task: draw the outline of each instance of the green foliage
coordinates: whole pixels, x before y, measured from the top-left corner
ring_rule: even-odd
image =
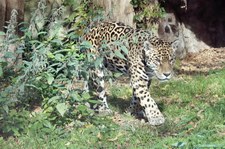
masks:
[[[103,13],[102,8],[98,7],[95,5],[94,5],[92,0],[67,0],[69,1],[64,1],[65,5],[70,6],[72,11],[72,12],[68,18],[65,21],[70,24],[70,30],[74,30],[76,34],[76,36],[82,35],[87,28],[87,25],[90,25],[94,20],[94,22],[99,21],[103,19]]]
[[[15,28],[17,24],[17,14],[18,14],[16,10],[13,10],[11,13],[11,18],[9,22],[7,22],[8,24],[7,28],[6,26],[7,31],[6,33],[2,32],[0,32],[0,77],[3,77],[5,71],[10,72],[8,68],[11,67],[12,63],[16,62],[17,58],[15,55],[15,54],[19,54],[21,51],[19,50],[15,51],[11,50],[14,48],[13,45],[17,44],[18,37],[17,37]]]
[[[154,25],[159,22],[159,19],[162,18],[165,13],[165,11],[163,7],[162,7],[157,3],[153,1],[149,0],[141,0],[143,1],[135,0],[131,0],[131,4],[133,5],[135,12],[136,13],[134,17],[134,21],[137,23],[137,27],[140,28],[147,28],[145,29],[153,28]]]
[[[84,42],[80,44],[76,42],[80,34],[76,31],[81,31],[85,25],[95,14],[90,15],[91,9],[87,9],[91,5],[91,1],[77,1],[72,6],[74,11],[69,19],[62,18],[65,5],[53,10],[51,16],[45,16],[46,2],[42,0],[38,3],[38,7],[31,19],[29,23],[24,23],[22,30],[24,34],[21,38],[14,36],[15,26],[13,26],[11,21],[8,26],[8,30],[6,34],[1,32],[1,36],[5,37],[3,44],[0,45],[4,54],[0,61],[0,75],[7,77],[1,78],[0,95],[0,131],[7,135],[14,135],[18,136],[23,133],[27,133],[34,130],[49,131],[54,131],[58,127],[70,124],[77,125],[77,123],[82,124],[91,123],[95,113],[86,105],[97,104],[92,95],[83,91],[81,83],[89,76],[89,70],[99,66],[102,62],[103,58],[93,59],[94,55],[85,55],[81,50],[85,50],[89,48],[90,44]],[[8,52],[9,43],[16,45],[15,51],[20,54],[23,54],[23,60],[8,68],[9,61],[2,58],[11,58],[15,53]],[[62,30],[62,25],[72,24],[74,31],[67,34],[62,38],[59,31]],[[74,1],[67,1],[67,5],[71,4]],[[37,108],[42,110],[33,113]],[[9,70],[13,72],[7,76]],[[70,21],[76,20],[75,24]],[[14,41],[18,41],[17,45]]]

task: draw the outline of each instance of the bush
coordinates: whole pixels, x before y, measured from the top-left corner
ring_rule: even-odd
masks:
[[[96,59],[90,58],[93,56],[83,54],[80,49],[85,50],[92,46],[86,42],[77,42],[84,26],[95,18],[99,18],[96,13],[93,16],[92,9],[87,9],[92,4],[91,1],[81,1],[78,3],[73,3],[75,1],[69,1],[58,8],[53,9],[51,16],[45,16],[46,5],[45,0],[40,0],[37,10],[33,14],[30,23],[24,23],[21,29],[25,34],[21,37],[10,38],[10,44],[15,44],[17,55],[23,54],[23,60],[16,64],[9,67],[6,67],[9,62],[5,60],[1,59],[0,64],[0,75],[5,77],[0,80],[8,79],[1,86],[0,102],[1,106],[0,111],[0,128],[1,133],[19,135],[23,132],[27,131],[27,124],[32,129],[34,124],[41,128],[52,128],[71,124],[75,125],[79,125],[83,123],[91,123],[93,116],[93,111],[87,105],[97,103],[92,95],[84,91],[79,83],[86,79],[89,74],[89,70],[93,68],[98,67],[103,58]],[[65,7],[73,2],[72,7],[74,11],[70,18],[63,18]],[[5,56],[8,54],[6,49],[9,43],[9,39],[5,37],[5,41],[1,47],[1,51],[3,51]],[[70,26],[73,30],[65,31],[66,26]],[[7,73],[10,70],[12,72],[9,76]],[[16,30],[14,25],[11,30]],[[9,21],[8,27],[12,26]],[[6,37],[6,34],[0,33]],[[16,34],[13,32],[8,34]],[[40,119],[37,121],[33,120]]]
[[[164,7],[163,9],[157,2],[156,2],[149,0],[145,0],[141,1],[137,0],[131,0],[131,4],[133,5],[135,12],[136,13],[134,17],[134,21],[136,22],[138,28],[144,28],[146,29],[151,28],[157,23],[158,23],[160,18],[162,18],[165,13]]]

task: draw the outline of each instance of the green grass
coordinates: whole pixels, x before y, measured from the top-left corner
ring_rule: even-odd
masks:
[[[75,126],[66,129],[58,128],[54,128],[45,132],[39,131],[32,126],[27,133],[16,138],[11,137],[6,140],[0,137],[0,148],[4,149],[19,148],[61,148],[85,148],[83,149],[90,148],[136,148],[225,148],[225,70],[210,72],[209,75],[179,76],[168,82],[160,83],[154,79],[151,89],[152,96],[158,103],[160,108],[167,119],[165,124],[161,126],[155,127],[145,124],[129,115],[124,113],[124,109],[128,107],[132,92],[128,85],[123,84],[112,86],[109,98],[111,108],[119,114],[111,116],[103,117],[98,117],[94,126],[89,124],[79,126]],[[114,117],[120,119],[113,122]]]

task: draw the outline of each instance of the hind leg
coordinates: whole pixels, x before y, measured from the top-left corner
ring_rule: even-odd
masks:
[[[96,69],[96,73],[99,80],[98,79],[97,86],[97,91],[100,102],[98,110],[101,112],[107,111],[108,112],[110,111],[107,101],[107,99],[105,87],[104,74],[103,70],[98,69],[97,71]]]
[[[106,91],[105,88],[104,74],[101,64],[99,69],[95,69],[95,70],[91,72],[91,78],[90,76],[87,84],[86,82],[86,86],[89,86],[87,87],[86,88],[96,91],[97,96],[99,103],[94,106],[94,110],[95,110],[100,113],[104,113],[106,112],[108,113],[112,111],[109,108],[107,101]]]

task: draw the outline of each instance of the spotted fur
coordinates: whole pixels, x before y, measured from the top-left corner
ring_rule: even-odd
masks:
[[[164,123],[165,119],[158,107],[156,103],[151,97],[149,92],[149,88],[151,81],[154,76],[159,80],[163,81],[168,80],[172,77],[173,73],[172,69],[175,58],[175,51],[177,47],[178,42],[176,41],[172,43],[163,41],[151,33],[152,32],[132,28],[128,26],[119,23],[103,22],[90,29],[90,30],[86,35],[85,33],[84,39],[88,41],[93,45],[93,49],[89,51],[97,53],[100,51],[98,50],[103,44],[103,43],[107,45],[108,49],[114,52],[119,51],[123,54],[124,58],[119,57],[114,55],[105,55],[104,63],[102,66],[114,71],[114,70],[129,74],[131,86],[133,90],[133,95],[131,103],[129,110],[132,114],[136,114],[142,111],[150,124],[153,125],[159,125]],[[96,71],[96,77],[100,77],[100,82],[97,87],[102,104],[100,106],[100,110],[108,110],[109,108],[106,99],[106,93],[104,85],[104,76],[103,71],[100,69]],[[128,50],[127,54],[121,49],[121,45]],[[119,41],[120,45],[117,45]]]

